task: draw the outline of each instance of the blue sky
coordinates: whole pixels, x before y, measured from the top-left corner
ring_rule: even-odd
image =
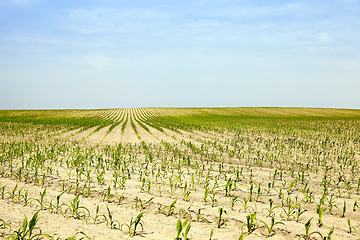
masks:
[[[360,108],[360,0],[339,0],[317,1],[309,0],[285,1],[225,0],[219,1],[207,0],[180,1],[158,0],[80,0],[76,1],[14,0],[0,0],[0,109],[83,108],[162,107],[275,106],[353,108]]]

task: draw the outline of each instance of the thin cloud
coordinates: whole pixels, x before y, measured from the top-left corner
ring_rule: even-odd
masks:
[[[20,6],[26,6],[40,1],[38,0],[2,0],[0,3],[4,3],[9,4]]]
[[[320,42],[328,42],[330,39],[329,35],[326,33],[319,33],[316,39]]]
[[[271,6],[267,5],[261,6],[249,6],[234,8],[221,13],[225,16],[226,16],[234,18],[240,18],[265,17],[270,15],[281,14],[291,14],[295,12],[298,12],[303,10],[303,6],[301,4],[297,3],[290,3],[292,4],[287,4],[276,6]]]
[[[340,0],[340,2],[349,3],[357,3],[360,1],[356,0]]]
[[[172,18],[172,15],[166,12],[160,12],[152,10],[144,9],[128,9],[122,10],[111,8],[105,8],[83,9],[79,8],[77,9],[72,9],[69,14],[69,20],[71,24],[72,30],[78,31],[84,33],[118,32],[124,32],[127,30],[138,27],[141,27],[147,24],[160,23],[167,20]]]

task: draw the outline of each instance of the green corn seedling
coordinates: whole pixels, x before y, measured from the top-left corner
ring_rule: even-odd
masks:
[[[320,232],[316,231],[310,232],[311,224],[311,222],[312,218],[310,218],[304,226],[305,228],[305,234],[301,236],[301,239],[306,240],[310,240],[311,236],[315,234],[320,235],[318,236],[322,237],[322,234]]]
[[[346,202],[344,201],[342,212],[340,216],[342,218],[346,217],[345,216],[346,210]]]
[[[150,203],[154,198],[155,197],[153,197],[146,201],[141,200],[140,198],[136,196],[135,200],[135,204],[136,208],[138,208],[140,210],[144,210]]]
[[[223,225],[225,224],[225,218],[224,220],[222,216],[224,213],[227,214],[225,210],[221,207],[219,209],[219,215],[217,221],[217,228],[219,228]]]
[[[48,205],[45,201],[46,189],[46,187],[43,192],[40,192],[40,197],[41,198],[32,200],[38,202],[39,206],[40,206],[40,210],[43,210]]]
[[[258,226],[255,221],[256,221],[256,212],[255,212],[251,214],[246,216],[246,223],[247,231],[247,235],[251,233],[256,229],[258,228]]]
[[[268,214],[267,216],[271,217],[272,216],[275,214],[274,211],[276,208],[280,208],[280,206],[274,206],[274,202],[273,199],[269,199],[269,207],[264,209],[265,210],[269,213]]]
[[[140,215],[139,213],[135,219],[131,218],[130,223],[128,224],[125,223],[121,225],[121,231],[124,226],[127,228],[127,232],[129,233],[129,236],[134,236],[138,234],[138,227],[141,227],[141,230],[143,230],[143,227],[142,218],[145,213],[146,212],[141,212]]]
[[[106,222],[106,217],[104,215],[100,215],[99,213],[100,209],[99,205],[97,205],[95,213],[95,216],[93,217],[91,217],[94,223],[94,224],[98,224],[101,223],[100,218],[100,217],[104,217]]]
[[[321,227],[323,226],[322,217],[325,209],[324,208],[319,205],[321,204],[317,205],[318,222],[318,226]]]
[[[261,220],[259,221],[263,223],[267,230],[267,236],[270,237],[271,235],[276,233],[275,228],[274,230],[274,226],[279,224],[284,225],[286,225],[282,222],[277,222],[275,221],[275,217],[273,216],[272,215],[271,222],[269,225],[265,222]]]
[[[298,221],[302,220],[301,215],[308,210],[301,210],[301,209],[299,206],[295,212],[296,222],[300,222]]]
[[[161,204],[158,208],[158,211],[161,213],[165,214],[167,216],[171,216],[174,212],[176,208],[175,205],[177,201],[177,199],[176,199],[168,206],[161,206]]]
[[[205,209],[203,208],[199,208],[197,212],[197,214],[196,221],[198,222],[202,221],[206,223],[211,223],[211,221],[210,221],[203,216],[201,216],[201,210]]]
[[[350,235],[352,232],[352,231],[356,231],[356,228],[352,226],[351,225],[350,218],[348,218],[347,222],[349,230]]]
[[[322,239],[327,240],[331,240],[331,236],[333,233],[335,229],[334,226],[333,226],[328,233],[329,234]]]
[[[30,203],[31,203],[33,199],[29,197],[28,188],[23,195],[20,195],[21,199],[22,198],[24,205],[25,206],[26,206]]]
[[[76,195],[72,202],[69,204],[67,204],[63,205],[67,207],[64,212],[65,217],[69,212],[71,218],[77,219],[81,219],[82,218],[87,219],[90,215],[90,211],[84,206],[80,206],[80,198],[79,200],[80,194]]]
[[[112,229],[120,229],[121,227],[120,222],[117,220],[113,219],[113,216],[108,206],[106,206],[107,208],[107,215],[102,215],[104,218],[106,222],[106,225]]]
[[[30,221],[28,221],[27,217],[24,218],[22,226],[17,230],[12,233],[8,238],[8,239],[21,240],[30,240],[37,239],[43,235],[41,232],[41,230],[39,230],[39,233],[35,233],[34,231],[38,229],[35,226],[39,219],[38,215],[40,210],[33,215],[33,216]]]
[[[182,223],[180,219],[178,219],[176,227],[177,233],[176,238],[175,236],[174,240],[190,240],[190,238],[188,238],[188,234],[189,232],[191,227],[191,223],[188,219],[186,220]],[[180,236],[181,234],[183,237],[182,239]]]
[[[231,208],[233,211],[236,202],[238,201],[238,196],[236,196],[230,199]]]
[[[49,206],[50,212],[56,214],[61,211],[62,206],[64,206],[64,204],[60,204],[60,198],[64,192],[60,194],[56,197],[56,200],[53,204],[53,201],[51,201],[49,202]]]

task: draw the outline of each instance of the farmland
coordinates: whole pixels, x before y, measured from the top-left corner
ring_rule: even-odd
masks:
[[[360,239],[360,110],[285,108],[139,108],[135,109],[66,110],[0,110],[0,238],[19,239],[171,239],[180,240],[193,239],[332,239]]]

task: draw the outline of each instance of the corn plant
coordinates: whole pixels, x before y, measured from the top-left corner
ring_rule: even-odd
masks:
[[[309,186],[308,188],[308,183],[306,183],[302,189],[302,193],[304,196],[304,202],[307,203],[312,203],[314,200],[314,196],[312,191],[311,193]]]
[[[219,211],[219,215],[217,221],[217,228],[219,228],[223,225],[225,224],[225,219],[221,216],[225,213],[226,214],[228,213],[222,208],[224,207],[220,207],[218,211]]]
[[[344,202],[341,215],[339,216],[342,218],[346,217],[345,216],[346,210],[346,203],[344,200]]]
[[[263,192],[263,189],[261,187],[261,182],[259,182],[256,186],[257,191],[256,192],[255,200],[258,201]]]
[[[269,196],[271,196],[271,191],[273,187],[273,184],[270,182],[269,182],[266,189],[265,190],[266,194]]]
[[[246,213],[249,209],[249,211],[255,211],[255,209],[251,206],[249,204],[250,200],[249,200],[245,198],[241,200],[240,199],[240,203],[241,203],[244,210]],[[239,212],[241,210],[240,208]]]
[[[172,178],[169,178],[169,184],[170,188],[168,192],[169,192],[169,197],[171,198],[174,194],[178,187],[173,183]]]
[[[72,202],[69,204],[64,204],[64,205],[66,208],[64,212],[64,214],[66,217],[68,213],[69,215],[69,216],[75,219],[80,219],[82,218],[87,219],[90,215],[90,211],[84,206],[80,206],[80,198],[79,200],[80,194],[76,195]]]
[[[350,218],[348,218],[347,222],[349,230],[350,235],[352,232],[352,231],[356,231],[356,228],[352,226],[351,225]]]
[[[110,202],[112,197],[115,195],[111,193],[111,189],[110,184],[107,189],[103,194],[102,192],[103,201],[105,201]]]
[[[135,207],[139,209],[140,210],[144,210],[147,206],[148,205],[149,205],[154,198],[155,197],[153,197],[146,201],[142,200],[137,196],[136,195],[135,202]]]
[[[205,209],[203,208],[199,208],[197,212],[196,221],[198,222],[202,221],[206,223],[211,223],[211,221],[210,221],[203,216],[201,216],[201,210]]]
[[[156,185],[155,187],[158,191],[160,197],[162,197],[162,191],[163,193],[162,185]]]
[[[15,202],[17,201],[17,195],[18,197],[17,192],[18,185],[16,184],[12,191],[7,192],[8,196],[9,194],[9,199]]]
[[[302,220],[301,215],[308,210],[304,209],[306,210],[301,210],[301,206],[300,208],[299,206],[295,212],[295,214],[296,222],[300,222],[298,221]]]
[[[84,232],[80,231],[78,232],[76,232],[73,236],[67,237],[66,236],[66,240],[77,240],[77,239],[81,240],[87,238],[85,239],[89,239],[91,238],[87,236]],[[82,235],[80,238],[79,235]]]
[[[254,187],[253,181],[251,179],[250,184],[248,187],[249,189],[248,199],[251,203],[253,201]]]
[[[358,200],[357,198],[354,202],[353,207],[353,211],[356,211],[356,208],[360,209],[360,205],[358,201]]]
[[[60,183],[60,185],[63,193],[64,192],[66,191],[66,179],[63,179]]]
[[[335,203],[335,197],[333,193],[326,198],[326,199],[328,203],[328,209],[330,214],[332,214],[332,210],[334,206],[337,208],[338,208]]]
[[[127,229],[128,234],[129,232],[129,236],[134,236],[138,234],[138,227],[140,226],[143,231],[143,227],[142,218],[145,213],[146,212],[141,212],[141,213],[137,215],[137,216],[133,221],[133,217],[132,216],[129,224],[127,224],[125,223],[121,225],[121,231],[125,226]]]
[[[327,240],[331,240],[331,236],[333,233],[335,229],[334,226],[333,226],[328,233],[329,234],[322,239]]]
[[[161,213],[165,214],[167,216],[171,216],[174,212],[176,208],[175,205],[177,201],[177,199],[176,199],[168,206],[161,206],[161,204],[158,208],[158,211]]]
[[[43,210],[48,204],[45,202],[46,188],[42,191],[44,192],[40,192],[40,197],[41,198],[37,199],[32,200],[35,201],[39,204],[40,210]]]
[[[191,222],[188,219],[186,220],[182,223],[180,219],[178,219],[176,227],[177,233],[176,238],[175,236],[174,240],[190,240],[190,238],[188,238],[188,234],[190,230],[191,226]],[[181,233],[183,237],[183,238],[180,237]]]
[[[22,198],[24,206],[26,206],[32,202],[33,200],[33,199],[29,197],[28,190],[29,189],[27,189],[24,194],[20,194],[20,196],[18,197]]]
[[[231,209],[233,210],[236,202],[238,201],[238,196],[234,196],[233,198],[230,198]]]
[[[211,206],[214,207],[216,202],[217,202],[216,198],[215,197],[217,193],[217,192],[215,189],[210,196],[211,202]]]
[[[120,229],[121,227],[120,222],[117,220],[113,219],[113,216],[108,206],[106,206],[107,208],[107,215],[102,215],[104,218],[106,222],[106,225],[112,229]],[[94,218],[94,222],[96,222],[95,220],[99,219],[99,217],[95,219]],[[98,213],[98,208],[96,214],[97,215]]]
[[[315,234],[320,235],[318,236],[322,237],[322,234],[320,232],[316,231],[310,232],[311,224],[311,222],[312,218],[310,218],[304,226],[305,228],[305,234],[304,234],[299,238],[305,240],[310,240],[310,237]]]
[[[104,171],[100,171],[98,172],[96,178],[97,176],[97,181],[98,185],[103,185],[105,183],[105,179],[104,177],[105,171],[103,170]]]
[[[282,207],[282,212],[280,214],[281,217],[286,219],[288,220],[296,214],[296,211],[297,205],[293,203],[293,202],[290,198],[289,196],[287,199],[287,207]]]
[[[265,222],[261,220],[259,221],[263,223],[267,230],[267,236],[270,237],[271,235],[276,233],[275,229],[274,231],[274,226],[279,224],[284,225],[286,225],[282,222],[277,222],[275,221],[275,217],[273,216],[272,215],[271,222],[269,225]]]
[[[320,204],[317,205],[318,221],[318,226],[321,227],[322,227],[323,224],[322,219],[323,214],[324,210],[324,208],[320,206]]]
[[[104,215],[100,215],[99,212],[100,208],[98,204],[95,211],[95,216],[90,216],[94,223],[94,224],[98,224],[101,223],[100,218],[100,217],[104,217],[106,222],[106,217]]]
[[[183,188],[182,196],[183,195],[185,201],[189,201],[190,200],[190,196],[191,192],[189,190],[188,192],[187,183],[186,181]]]
[[[228,196],[226,197],[230,196],[231,192],[231,191],[235,190],[235,188],[232,180],[231,177],[229,178],[228,179],[225,186],[225,196]]]
[[[212,240],[213,232],[213,228],[210,233],[209,240]]]
[[[247,234],[249,234],[253,232],[254,230],[258,228],[258,226],[255,221],[256,221],[256,212],[255,212],[251,214],[246,216],[246,221],[245,225],[247,228]]]
[[[125,199],[124,194],[126,192],[121,193],[123,194],[116,194],[116,193],[113,195],[116,199],[118,204],[121,204],[124,199]]]
[[[295,191],[295,189],[297,184],[297,180],[292,181],[289,185],[288,188],[287,192],[289,196],[290,195]]]
[[[63,206],[66,204],[60,204],[60,197],[61,197],[63,193],[62,193],[57,196],[56,195],[56,200],[53,204],[53,201],[51,200],[48,205],[49,205],[49,209],[51,213],[58,214],[56,213],[61,212],[62,205]]]
[[[1,199],[4,199],[6,193],[5,192],[6,185],[3,185],[2,187],[1,185],[0,192]]]
[[[38,216],[40,210],[33,215],[33,216],[29,222],[27,218],[27,217],[24,218],[22,226],[17,230],[12,233],[8,238],[9,239],[20,240],[30,240],[37,239],[43,235],[41,232],[41,230],[35,227],[35,226],[39,219]],[[35,233],[35,230],[39,230],[39,233]]]
[[[275,212],[274,214],[274,210],[277,208],[280,208],[280,206],[274,206],[274,202],[273,199],[269,199],[269,207],[264,209],[265,210],[269,213],[266,215],[270,217],[274,216]]]

